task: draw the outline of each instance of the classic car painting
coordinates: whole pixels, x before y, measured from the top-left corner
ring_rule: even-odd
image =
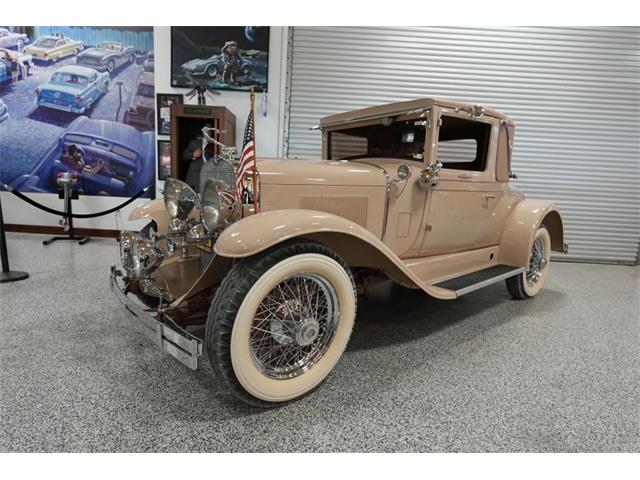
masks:
[[[195,370],[201,356],[206,355],[220,383],[233,397],[252,406],[266,407],[300,398],[315,389],[331,372],[343,354],[354,325],[358,296],[375,282],[389,280],[442,300],[452,300],[497,282],[505,282],[508,293],[519,301],[539,295],[550,271],[550,251],[566,252],[562,219],[557,207],[548,200],[531,200],[510,184],[514,122],[503,113],[473,104],[427,98],[361,109],[321,118],[322,159],[310,160],[256,158],[257,174],[241,198],[228,194],[236,180],[230,182],[210,169],[198,194],[188,184],[176,179],[165,182],[164,199],[150,202],[133,211],[129,219],[150,221],[140,232],[120,232],[121,269],[111,267],[111,288],[144,332],[159,348]]]
[[[125,112],[123,121],[127,124],[131,125],[143,131],[154,130],[155,122],[155,99],[154,76],[152,72],[143,71],[140,76],[138,85],[130,107]]]
[[[82,42],[73,40],[64,36],[43,36],[38,38],[32,43],[24,49],[24,52],[30,54],[36,60],[44,62],[56,62],[62,58],[69,56],[76,56],[83,48]]]
[[[5,121],[9,118],[9,115],[8,110],[5,103],[3,102],[1,98],[0,99],[0,123],[4,122]]]
[[[209,87],[215,89],[247,90],[254,86],[258,92],[267,89],[268,69],[269,27],[240,27],[226,26],[224,27],[172,27],[172,74],[171,85],[175,87],[189,87],[196,81],[203,81]]]
[[[135,50],[133,46],[125,46],[123,43],[107,41],[109,42],[102,42],[95,47],[89,48],[77,55],[77,64],[87,66],[93,68],[99,71],[106,71],[111,73],[123,66],[134,63],[136,60]]]
[[[31,173],[22,175],[11,183],[12,187],[24,192],[49,192],[57,190],[56,179],[59,173],[66,172],[80,174],[76,186],[81,193],[87,195],[103,195],[126,197],[134,195],[154,181],[155,175],[155,137],[153,132],[142,133],[130,126],[118,122],[90,119],[85,116],[81,116],[73,121],[37,164]],[[80,161],[69,158],[70,148],[81,153]]]
[[[0,47],[7,48],[16,48],[16,46],[19,50],[22,46],[28,42],[28,36],[25,34],[12,32],[4,28],[0,28]]]
[[[98,99],[104,95],[108,89],[110,78],[108,72],[98,72],[93,69],[74,65],[60,68],[51,76],[48,82],[40,85],[36,90],[36,102],[38,106],[81,114],[90,109]]]

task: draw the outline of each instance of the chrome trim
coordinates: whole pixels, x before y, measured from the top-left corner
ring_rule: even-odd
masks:
[[[521,267],[505,273],[482,281],[478,283],[463,288],[455,291],[457,298],[463,295],[487,286],[498,282],[519,274],[525,272],[524,268]]]
[[[119,284],[118,279],[123,274],[112,265],[110,276],[110,284],[111,290],[121,304],[128,310],[130,314],[139,321],[135,324],[140,326],[142,333],[162,351],[169,354],[194,371],[198,366],[198,359],[203,353],[203,342],[176,324],[168,315],[160,313],[158,315],[162,321],[155,318],[146,308],[129,298]]]

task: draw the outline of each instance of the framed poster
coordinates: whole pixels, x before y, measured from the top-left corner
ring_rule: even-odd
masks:
[[[159,180],[165,180],[170,179],[172,175],[171,168],[171,145],[170,141],[164,140],[157,140],[158,164],[158,176]]]
[[[268,81],[269,26],[207,26],[202,27],[184,26],[171,28],[171,87],[191,88],[195,82],[204,82],[212,89],[249,91],[252,86],[258,91],[266,91]]]
[[[64,172],[80,174],[76,187],[86,196],[130,197],[154,182],[155,131],[154,76],[149,70],[154,54],[154,28],[149,26],[9,26],[1,47],[6,47],[0,55],[0,179],[19,191],[58,194],[57,176]],[[67,162],[70,150],[79,152],[82,162]],[[13,62],[18,63],[14,82],[10,71]],[[154,195],[156,189],[151,189],[143,195],[148,198]],[[110,150],[109,144],[119,146]]]
[[[183,104],[183,94],[157,94],[157,111],[158,119],[157,117],[158,133],[160,135],[170,135],[171,131],[171,105],[175,103],[178,104]]]

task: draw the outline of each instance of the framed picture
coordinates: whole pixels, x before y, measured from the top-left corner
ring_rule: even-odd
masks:
[[[159,180],[166,180],[172,177],[171,165],[171,142],[166,140],[157,140],[158,162],[158,176]]]
[[[266,91],[268,81],[269,26],[207,26],[202,27],[184,26],[171,28],[171,87],[191,88],[195,82],[204,82],[212,89],[249,91],[252,86],[258,91]]]
[[[175,103],[178,104],[183,104],[183,100],[184,96],[181,94],[157,94],[157,115],[158,135],[170,135],[171,131],[171,105]]]

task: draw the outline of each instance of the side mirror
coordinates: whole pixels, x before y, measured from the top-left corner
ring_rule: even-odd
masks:
[[[421,185],[426,188],[435,187],[439,182],[439,177],[442,166],[442,162],[437,162],[428,166],[421,171],[418,178]]]

